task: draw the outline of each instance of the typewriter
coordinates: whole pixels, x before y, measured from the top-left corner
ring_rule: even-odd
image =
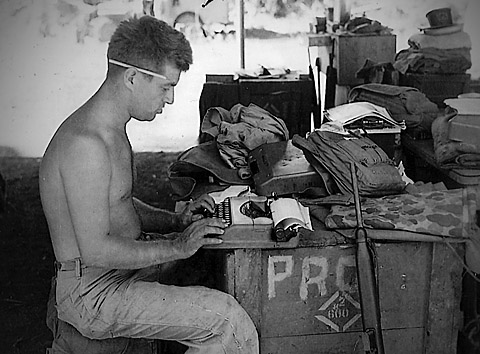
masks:
[[[273,221],[269,205],[269,199],[264,196],[242,196],[226,198],[223,202],[216,205],[214,213],[207,213],[206,217],[216,217],[224,219],[228,224],[223,235],[220,236],[224,243],[218,245],[208,246],[214,248],[269,248],[283,247],[281,248],[295,247],[298,243],[298,235],[294,232],[289,232],[286,230],[274,229]]]

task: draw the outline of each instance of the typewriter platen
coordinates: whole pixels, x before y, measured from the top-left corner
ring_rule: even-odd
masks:
[[[214,214],[206,215],[210,217],[220,217],[227,221],[229,225],[221,237],[224,243],[217,245],[210,245],[206,247],[213,248],[286,248],[298,246],[298,235],[295,231],[274,229],[274,224],[271,213],[269,199],[264,196],[242,196],[240,197],[231,197],[227,198],[222,202],[216,205]]]

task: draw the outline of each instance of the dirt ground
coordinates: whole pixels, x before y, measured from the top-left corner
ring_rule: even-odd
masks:
[[[50,346],[52,339],[51,333],[45,324],[46,306],[50,282],[53,272],[53,253],[39,196],[38,181],[38,170],[41,160],[36,158],[0,157],[0,172],[7,181],[7,211],[0,216],[0,354],[30,354],[45,353],[45,349]],[[155,206],[173,210],[174,203],[170,197],[171,192],[166,173],[167,166],[176,159],[179,153],[177,152],[139,153],[135,155],[138,177],[134,190],[135,196]]]

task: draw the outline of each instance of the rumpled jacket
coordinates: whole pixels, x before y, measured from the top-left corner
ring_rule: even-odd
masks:
[[[236,104],[229,111],[221,107],[212,107],[206,113],[201,125],[201,132],[208,134],[214,137],[220,154],[223,160],[227,163],[230,168],[237,169],[240,178],[245,179],[251,177],[251,172],[247,160],[249,152],[262,144],[289,140],[289,132],[283,120],[273,115],[264,109],[252,103],[247,107],[241,104]]]

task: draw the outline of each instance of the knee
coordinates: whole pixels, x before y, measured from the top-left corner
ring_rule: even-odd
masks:
[[[227,319],[237,328],[241,329],[245,333],[256,333],[256,328],[254,323],[252,319],[244,307],[232,296],[223,292],[223,297],[222,302],[224,305],[224,314]]]
[[[229,329],[224,327],[225,331],[224,334],[228,339],[230,341],[235,342],[235,345],[239,348],[241,352],[250,353],[258,353],[259,342],[257,330],[253,320],[243,306],[233,297],[226,294],[225,299],[225,303],[227,308],[226,313],[226,317]]]

